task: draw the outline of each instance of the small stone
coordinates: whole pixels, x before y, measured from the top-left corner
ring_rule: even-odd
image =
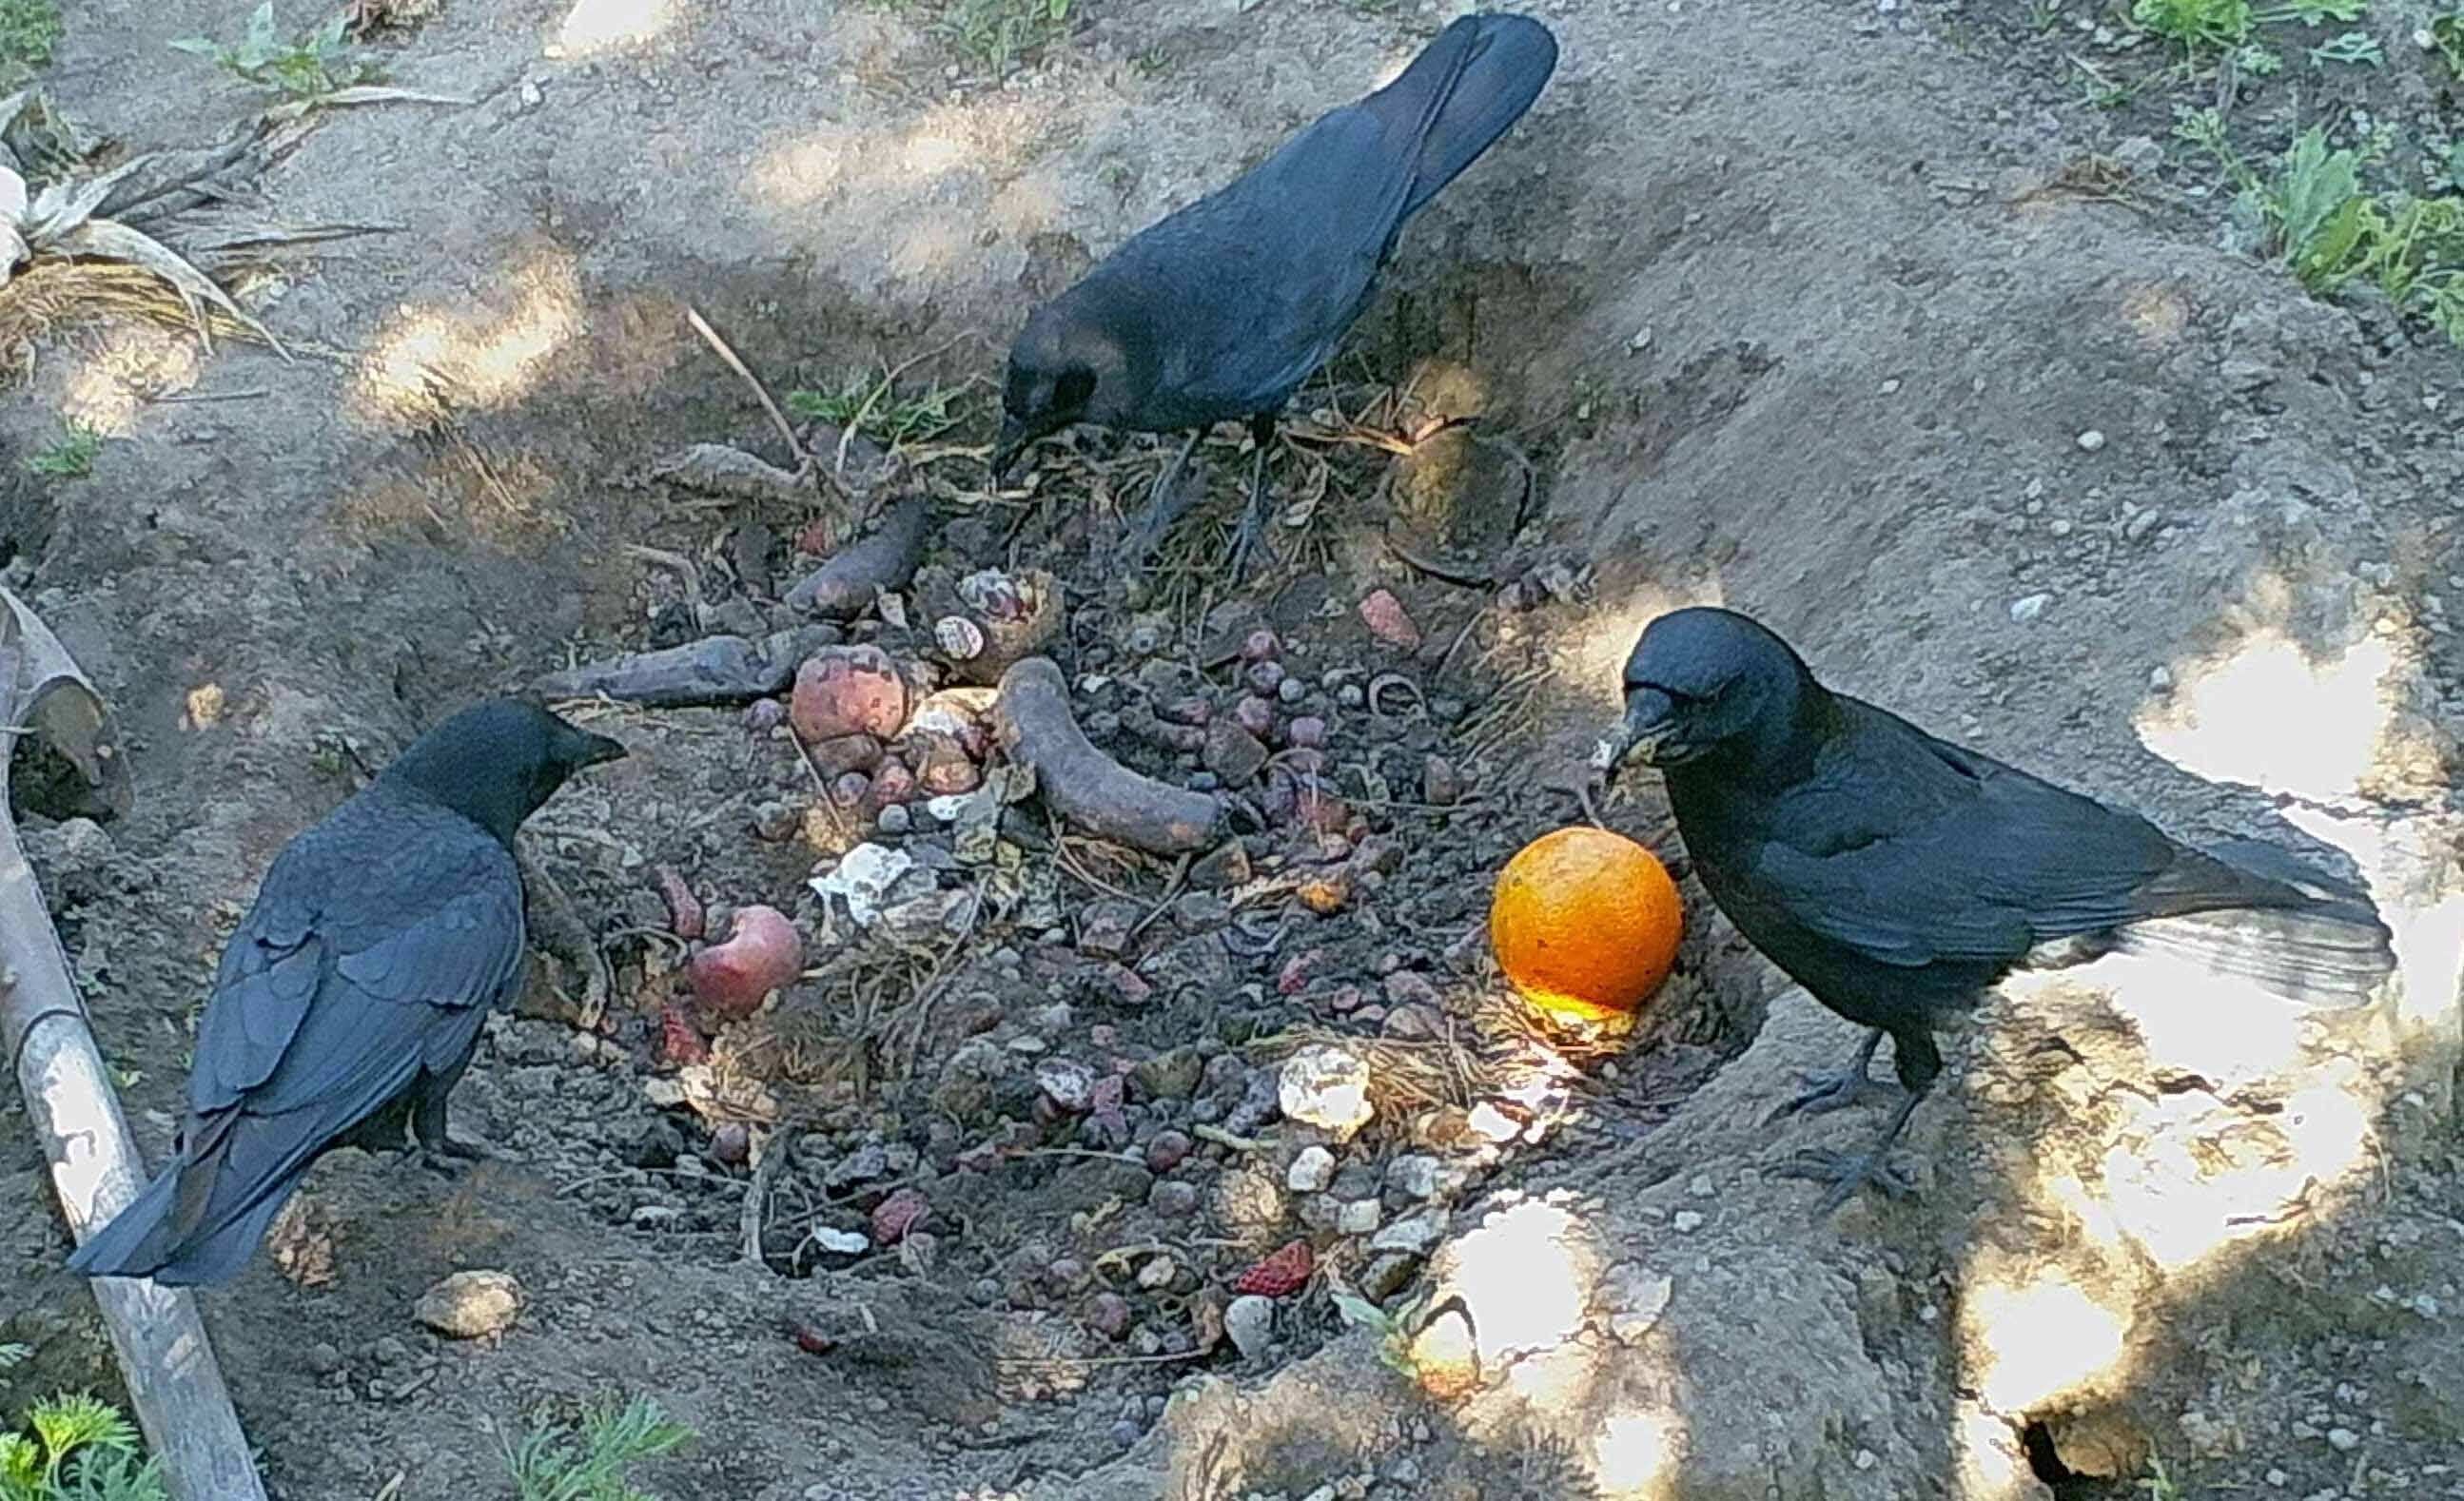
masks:
[[[1361,601],[1358,607],[1359,615],[1371,632],[1380,640],[1407,651],[1417,651],[1422,640],[1419,630],[1400,603],[1389,590],[1379,588]]]
[[[1148,1197],[1149,1208],[1159,1217],[1171,1219],[1186,1218],[1195,1212],[1199,1202],[1199,1191],[1195,1185],[1180,1180],[1163,1180],[1155,1183]]]
[[[1224,1331],[1243,1358],[1254,1358],[1265,1350],[1271,1339],[1274,1311],[1273,1300],[1256,1293],[1234,1297],[1225,1309],[1223,1316]]]
[[[1428,1209],[1398,1219],[1377,1234],[1370,1245],[1374,1251],[1398,1251],[1423,1256],[1434,1247],[1444,1231],[1439,1211]]]
[[[433,1285],[419,1298],[414,1313],[424,1325],[450,1337],[466,1339],[495,1336],[510,1327],[519,1313],[522,1298],[520,1285],[511,1274],[495,1270],[465,1270],[451,1274]]]
[[[2101,450],[2106,444],[2106,436],[2101,430],[2089,429],[2079,433],[2076,440],[2078,446],[2082,452],[2094,453]]]
[[[1130,934],[1143,916],[1143,910],[1135,903],[1117,899],[1106,899],[1092,903],[1081,914],[1079,947],[1085,952],[1105,958],[1119,958],[1124,954],[1131,940]]]
[[[1709,1176],[1705,1174],[1698,1174],[1689,1181],[1686,1191],[1691,1198],[1710,1198],[1715,1192],[1715,1187]]]
[[[1437,1196],[1442,1166],[1435,1157],[1424,1154],[1408,1154],[1395,1159],[1387,1167],[1385,1178],[1387,1186],[1415,1201],[1426,1201]]]
[[[827,1254],[845,1257],[863,1256],[870,1247],[870,1238],[862,1232],[817,1225],[810,1233],[809,1238],[818,1249]]]
[[[1088,1305],[1087,1321],[1089,1328],[1105,1338],[1117,1341],[1127,1335],[1133,1320],[1132,1310],[1126,1299],[1109,1291],[1096,1294]]]
[[[1150,1291],[1159,1291],[1169,1286],[1177,1269],[1177,1264],[1172,1256],[1168,1253],[1153,1256],[1139,1268],[1134,1280],[1140,1288]]]
[[[2329,1429],[2325,1436],[2329,1445],[2341,1452],[2348,1452],[2359,1446],[2361,1438],[2359,1434],[2347,1427],[2338,1426]]]
[[[2053,601],[2053,595],[2047,592],[2039,592],[2021,598],[2010,607],[2010,618],[2015,623],[2025,623],[2040,617]]]
[[[310,1346],[304,1358],[308,1369],[314,1374],[319,1376],[330,1375],[341,1367],[342,1356],[337,1347],[329,1342],[319,1341]]]
[[[870,1220],[873,1237],[878,1244],[885,1246],[894,1245],[905,1239],[930,1217],[929,1204],[921,1192],[911,1186],[893,1191],[872,1209]]]
[[[1331,1181],[1336,1166],[1332,1154],[1324,1146],[1310,1145],[1297,1155],[1287,1171],[1287,1186],[1295,1193],[1315,1193],[1323,1191]]]
[[[1056,1109],[1067,1115],[1082,1115],[1091,1107],[1096,1076],[1091,1067],[1076,1060],[1057,1057],[1040,1061],[1035,1070],[1036,1083],[1043,1095]]]
[[[1369,1069],[1366,1060],[1342,1048],[1323,1045],[1303,1048],[1283,1063],[1278,1076],[1277,1098],[1286,1118],[1328,1132],[1338,1142],[1350,1139],[1375,1113],[1369,1097]]]
[[[1145,1159],[1150,1171],[1159,1175],[1169,1173],[1189,1156],[1193,1144],[1190,1137],[1177,1130],[1167,1129],[1159,1132],[1146,1143]]]
[[[1344,1203],[1338,1211],[1334,1226],[1340,1233],[1354,1237],[1370,1235],[1377,1229],[1381,1218],[1378,1203],[1372,1198]]]
[[[904,804],[891,804],[883,807],[876,818],[876,827],[882,834],[894,836],[903,835],[913,828],[913,815]]]
[[[1192,864],[1188,877],[1191,886],[1198,891],[1223,891],[1243,885],[1250,879],[1250,862],[1246,850],[1238,839],[1231,839]]]
[[[1247,785],[1266,762],[1269,753],[1257,735],[1238,722],[1220,720],[1209,726],[1201,759],[1206,769],[1219,777],[1226,787],[1237,789]]]
[[[1423,802],[1438,806],[1451,806],[1460,800],[1463,789],[1460,777],[1451,762],[1433,753],[1425,758],[1421,771],[1420,789]]]
[[[1674,1228],[1681,1233],[1689,1233],[1701,1227],[1706,1219],[1702,1213],[1691,1210],[1681,1210],[1673,1218]]]
[[[1279,685],[1276,695],[1277,701],[1287,707],[1298,705],[1307,695],[1309,689],[1306,681],[1296,676],[1287,676]]]
[[[1362,1291],[1374,1300],[1382,1300],[1401,1291],[1421,1260],[1417,1254],[1402,1252],[1387,1252],[1375,1257],[1361,1275],[1359,1283]]]

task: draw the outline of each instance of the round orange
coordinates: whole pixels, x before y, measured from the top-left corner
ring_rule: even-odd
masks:
[[[1529,844],[1510,859],[1498,877],[1489,919],[1493,950],[1505,975],[1530,1004],[1546,1013],[1621,1030],[1632,1026],[1640,1006],[1666,979],[1683,933],[1683,907],[1676,886],[1660,860],[1636,841],[1593,826],[1560,828]]]

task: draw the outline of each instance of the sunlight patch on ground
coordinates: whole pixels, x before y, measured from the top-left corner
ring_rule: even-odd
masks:
[[[652,42],[672,28],[683,12],[678,0],[576,0],[558,29],[557,39],[568,55],[582,56]]]
[[[509,312],[433,306],[405,311],[374,340],[358,374],[355,395],[374,409],[415,424],[435,420],[457,408],[508,407],[542,382],[554,358],[584,330],[581,288],[573,257],[561,252],[545,252],[513,272],[504,283],[517,290]]]
[[[2025,1284],[1982,1279],[1966,1293],[1962,1310],[1982,1366],[1969,1374],[1991,1406],[2005,1413],[2025,1412],[2048,1398],[2082,1383],[2109,1369],[2123,1355],[2123,1316],[2104,1307],[2059,1270],[2044,1269]]]
[[[1604,1419],[1593,1443],[1591,1458],[1596,1493],[1606,1501],[1639,1501],[1672,1494],[1683,1450],[1683,1429],[1674,1415],[1657,1410],[1617,1412]]]
[[[2388,640],[2372,635],[2334,657],[2314,660],[2293,639],[2275,629],[2264,628],[2215,660],[2176,669],[2178,685],[2168,700],[2152,704],[2139,716],[2136,729],[2148,750],[2197,775],[2212,780],[2243,783],[2321,802],[2349,799],[2372,765],[2392,715],[2383,686],[2397,665]]]
[[[192,387],[203,368],[204,353],[193,337],[146,324],[130,322],[114,325],[99,348],[80,363],[68,379],[62,401],[63,419],[107,437],[130,436],[140,409],[149,399]]]

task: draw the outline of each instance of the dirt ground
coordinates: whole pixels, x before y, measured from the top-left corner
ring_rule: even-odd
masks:
[[[281,1247],[203,1303],[243,1419],[281,1498],[505,1494],[496,1435],[606,1394],[652,1394],[697,1438],[640,1473],[658,1494],[715,1498],[1616,1494],[1599,1467],[1385,1396],[1237,1454],[1186,1455],[1165,1412],[1314,1361],[1324,1401],[1397,1385],[1316,1285],[1244,1356],[1221,1327],[1234,1280],[1294,1239],[1353,1287],[1407,1298],[1448,1216],[1555,1187],[1627,1198],[1692,1176],[1653,1133],[1780,1014],[1777,980],[1685,884],[1692,929],[1654,1021],[1616,1062],[1583,1070],[1498,1026],[1482,935],[1492,872],[1525,839],[1582,815],[1573,785],[1639,624],[1673,602],[1723,600],[1770,619],[1836,684],[2185,831],[2367,850],[2371,838],[2453,840],[2464,601],[2464,358],[2380,298],[2323,304],[2251,254],[2210,162],[2169,136],[2171,84],[2091,99],[2066,55],[2138,76],[2054,6],[1542,0],[1564,60],[1531,116],[1413,226],[1388,285],[1281,455],[1280,563],[1236,593],[1218,577],[1243,454],[1209,452],[1212,497],[1137,590],[1105,562],[1162,451],[1092,434],[1047,448],[1033,493],[987,497],[964,446],[989,440],[1001,353],[1027,308],[1129,233],[1398,65],[1454,9],[1364,0],[1084,0],[1067,34],[997,83],[912,5],[453,0],[375,36],[391,82],[471,100],[332,110],[263,176],[253,211],[384,231],[275,254],[252,304],[294,355],[120,323],[60,331],[0,416],[8,569],[116,705],[139,806],[100,839],[29,818],[46,890],[147,1153],[168,1141],[191,1023],[220,942],[276,848],[451,705],[576,661],[789,622],[778,595],[891,493],[933,495],[932,563],[1052,570],[1071,586],[1063,657],[1087,716],[1126,762],[1169,780],[1222,774],[1172,730],[1262,690],[1219,646],[1271,628],[1283,641],[1264,829],[1186,871],[1067,838],[1023,804],[990,865],[927,814],[892,834],[937,904],[894,939],[855,932],[806,883],[860,835],[785,733],[732,708],[581,710],[634,748],[535,819],[530,843],[611,966],[606,1020],[578,1027],[579,967],[547,965],[455,1096],[456,1127],[494,1155],[456,1184],[348,1150],[320,1166]],[[2217,1337],[2271,1373],[2204,1399],[2247,1443],[2156,1442],[2179,1493],[2462,1494],[2464,1159],[2449,1094],[2374,1202],[2381,1233],[2300,1265],[2341,1291]],[[662,459],[705,441],[795,463],[748,387],[691,328],[694,309],[776,393],[869,370],[962,387],[962,422],[890,486],[717,497],[658,477]],[[211,140],[266,99],[168,42],[237,30],[228,6],[73,0],[49,91],[129,151]],[[711,903],[788,911],[818,971],[759,1023],[715,1030],[719,1061],[759,1093],[686,1101],[666,1028],[680,957],[660,869]],[[0,1113],[0,1335],[35,1353],[0,1378],[0,1405],[116,1380],[16,1104]],[[2256,157],[2317,117],[2393,123],[2409,171],[2450,147],[2460,85],[2408,40],[2420,13],[2374,15],[2392,64],[2297,91],[2248,83],[2230,139]],[[1316,1189],[1294,1190],[1274,1064],[1317,1034],[1382,1039],[1382,1115]],[[411,1314],[432,1282],[466,1267],[510,1271],[526,1301],[501,1339],[444,1340]],[[1852,1216],[1840,1258],[1919,1277],[1937,1253]],[[27,472],[69,418],[108,435],[86,479]],[[1332,805],[1291,794],[1293,721],[1322,719]],[[833,1253],[880,1205],[912,1191],[929,1213],[900,1243]],[[1683,866],[1647,781],[1602,813]],[[2233,700],[2255,640],[2311,670]],[[1418,638],[1373,631],[1359,605],[1385,589]],[[763,1173],[720,1139],[729,1118],[762,1132]],[[916,633],[870,619],[850,633],[905,651]],[[1326,915],[1294,894],[1331,874],[1348,892]],[[2061,1495],[2123,1494],[2087,1480],[2043,1465]],[[1913,1470],[1902,1494],[1965,1493]]]

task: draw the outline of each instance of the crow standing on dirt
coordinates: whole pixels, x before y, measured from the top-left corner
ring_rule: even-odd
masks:
[[[1032,441],[1080,421],[1142,431],[1196,430],[1161,476],[1127,552],[1133,565],[1172,523],[1175,481],[1207,428],[1223,420],[1247,420],[1256,448],[1249,499],[1236,538],[1232,573],[1239,578],[1266,519],[1268,457],[1280,410],[1362,312],[1405,221],[1485,152],[1528,110],[1555,67],[1557,44],[1546,27],[1522,15],[1484,14],[1457,19],[1387,87],[1321,117],[1247,174],[1144,230],[1030,319],[1010,351],[1001,428],[991,468],[999,477]]]
[[[1881,708],[1824,689],[1787,643],[1746,615],[1701,607],[1662,615],[1646,628],[1624,668],[1624,721],[1604,746],[1611,776],[1629,755],[1661,770],[1686,852],[1715,901],[1750,941],[1831,1010],[1873,1029],[1848,1071],[1775,1112],[1834,1110],[1868,1093],[1899,1094],[1866,1073],[1881,1035],[1892,1036],[1904,1098],[1871,1154],[1809,1153],[1787,1173],[1834,1184],[1816,1213],[1827,1213],[1865,1182],[1896,1195],[1909,1191],[1884,1156],[1943,1065],[1931,1032],[2014,968],[2057,968],[2122,949],[2167,950],[2306,1004],[2359,1004],[2393,966],[2388,934],[2368,898],[2260,844],[2204,853],[2178,843],[2140,817],[2071,793],[1983,755],[1934,738]]]
[[[481,1154],[447,1136],[447,1095],[467,1066],[488,1012],[517,990],[524,953],[524,894],[512,847],[516,829],[578,769],[624,756],[623,746],[527,703],[506,699],[471,706],[430,730],[363,789],[290,842],[272,864],[251,910],[227,943],[195,1043],[188,1109],[172,1161],[124,1210],[71,1255],[69,1269],[88,1275],[149,1276],[169,1287],[221,1282],[239,1270],[310,1165],[333,1145],[402,1150],[407,1123],[431,1167]]]

